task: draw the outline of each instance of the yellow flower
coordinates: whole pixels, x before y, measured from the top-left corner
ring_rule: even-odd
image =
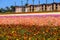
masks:
[[[43,34],[45,33],[44,31]]]
[[[15,31],[12,31],[13,34]]]
[[[36,35],[35,33],[34,35]]]
[[[7,40],[9,40],[8,38]]]
[[[15,39],[18,40],[20,39]]]
[[[48,32],[48,30],[45,31]]]

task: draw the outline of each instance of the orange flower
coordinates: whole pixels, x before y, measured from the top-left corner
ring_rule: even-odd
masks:
[[[16,32],[15,34],[14,32],[13,36],[17,36]]]
[[[45,31],[48,32],[48,30]]]

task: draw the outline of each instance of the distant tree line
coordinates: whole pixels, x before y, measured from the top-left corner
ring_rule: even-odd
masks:
[[[15,10],[15,6],[9,6],[11,7],[1,8],[0,9],[0,13],[10,12],[14,12]]]

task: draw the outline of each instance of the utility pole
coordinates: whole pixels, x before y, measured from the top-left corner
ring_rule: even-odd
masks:
[[[34,0],[32,0],[33,4],[34,6]]]
[[[45,11],[47,11],[47,0],[46,0]]]
[[[54,2],[54,0],[53,0],[53,4]]]
[[[52,9],[53,12],[54,10],[54,0],[53,0]]]
[[[38,1],[39,3],[40,5],[40,0]]]
[[[21,4],[23,7],[23,0],[21,0]]]
[[[60,0],[59,0],[59,4],[60,2]]]
[[[14,3],[16,7],[16,2],[14,2]]]
[[[34,0],[32,0],[33,4],[32,12],[34,12]]]
[[[27,0],[26,4],[28,4],[28,0]]]
[[[23,4],[23,0],[21,0],[22,12],[24,12]]]
[[[47,4],[47,0],[46,0],[46,4]]]

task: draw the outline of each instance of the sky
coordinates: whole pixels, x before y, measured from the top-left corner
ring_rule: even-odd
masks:
[[[21,6],[21,0],[4,0],[0,0],[0,8],[3,8],[12,6],[13,5],[14,7],[16,2],[16,6]],[[40,2],[41,4],[46,3],[46,0],[40,0]],[[47,0],[47,3],[52,3],[54,1],[52,0]],[[25,5],[26,4],[26,0],[22,0],[23,1],[23,5]],[[28,4],[29,2],[29,4],[33,4],[32,0],[29,0]],[[38,4],[38,0],[35,0],[34,3],[34,4]],[[60,0],[55,0],[55,2],[60,2]]]

